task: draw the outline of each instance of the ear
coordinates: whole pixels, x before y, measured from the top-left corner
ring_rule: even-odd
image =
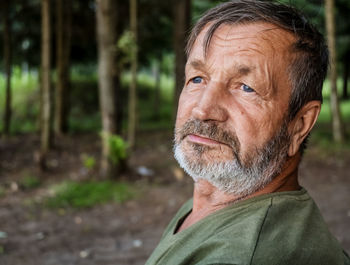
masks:
[[[289,145],[288,154],[290,156],[294,156],[298,151],[300,146],[303,141],[307,136],[313,127],[317,119],[321,109],[321,101],[310,101],[301,108],[295,117],[290,124],[289,131],[291,138],[290,147]]]

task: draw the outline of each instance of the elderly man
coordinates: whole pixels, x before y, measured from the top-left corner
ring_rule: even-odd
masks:
[[[167,227],[158,246],[145,264],[212,264],[301,265],[306,264],[323,265],[339,265],[350,264],[349,258],[328,230],[317,207],[305,189],[298,184],[298,168],[307,138],[319,115],[322,99],[322,86],[328,67],[328,52],[322,35],[293,8],[276,3],[250,0],[234,0],[220,5],[208,11],[194,27],[188,40],[185,84],[180,98],[175,131],[175,159],[195,181],[193,198],[182,207]]]

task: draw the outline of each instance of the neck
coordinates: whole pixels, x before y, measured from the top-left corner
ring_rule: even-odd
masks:
[[[186,219],[180,228],[179,231],[183,230],[210,214],[225,207],[230,204],[239,200],[243,200],[265,194],[277,192],[298,190],[300,187],[298,181],[298,166],[300,162],[301,156],[298,152],[295,156],[288,158],[280,174],[277,176],[269,183],[261,189],[243,198],[232,194],[222,192],[206,180],[199,180],[194,184],[193,207],[191,214]]]

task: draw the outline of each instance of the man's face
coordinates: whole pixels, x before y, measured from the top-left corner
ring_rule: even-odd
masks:
[[[175,146],[175,156],[185,170],[196,180],[200,178],[206,179],[222,190],[240,195],[249,193],[259,188],[271,180],[278,172],[285,161],[287,148],[289,141],[286,122],[290,93],[290,83],[287,72],[290,56],[288,50],[293,38],[290,34],[270,24],[264,23],[255,23],[244,25],[221,25],[215,32],[211,40],[207,55],[204,54],[203,42],[208,26],[200,33],[193,47],[187,62],[185,84],[180,98],[176,123]]]

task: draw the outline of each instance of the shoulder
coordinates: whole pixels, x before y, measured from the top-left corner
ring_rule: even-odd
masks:
[[[305,190],[294,192],[286,192],[264,195],[242,201],[218,211],[195,224],[185,230],[175,234],[173,232],[179,222],[192,208],[192,201],[188,201],[179,211],[169,225],[160,244],[151,259],[157,262],[147,264],[186,264],[207,265],[211,264],[262,265],[276,265],[280,264],[287,265],[295,264],[322,265],[345,265],[346,257],[338,243],[328,230],[316,205]]]
[[[247,264],[262,265],[267,264],[271,265],[276,264],[292,265],[296,264],[323,265],[344,265],[347,258],[338,242],[329,231],[317,206],[305,189],[297,192],[285,192],[273,194],[250,200],[239,205],[229,208],[213,217],[207,229],[212,229],[209,236],[198,244],[193,251],[194,256],[201,257],[201,262],[196,264]]]
[[[271,205],[261,228],[252,259],[252,264],[261,264],[261,259],[270,264],[316,264],[320,265],[325,264],[343,265],[345,258],[341,247],[337,241],[329,231],[316,204],[304,189],[299,193],[281,193],[271,197]]]

